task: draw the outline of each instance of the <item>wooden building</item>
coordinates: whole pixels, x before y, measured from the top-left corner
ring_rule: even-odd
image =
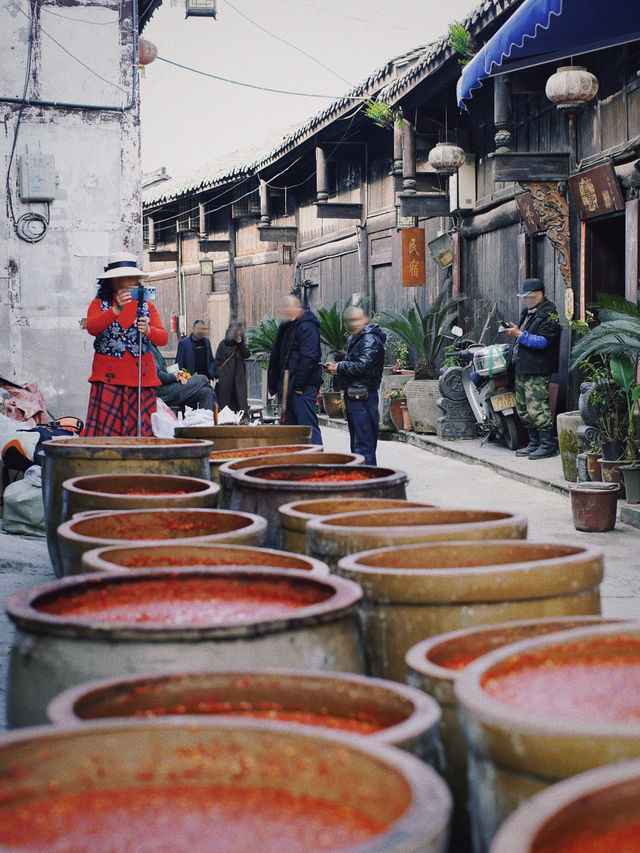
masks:
[[[471,44],[484,45],[464,69],[447,38],[392,60],[358,88],[264,152],[251,152],[189,179],[160,181],[144,190],[146,264],[158,289],[158,305],[165,320],[174,315],[183,334],[199,316],[209,320],[214,340],[222,335],[229,316],[251,324],[276,308],[278,297],[297,286],[312,308],[345,303],[353,293],[367,294],[371,311],[400,310],[414,299],[428,305],[446,274],[451,274],[454,292],[467,295],[460,320],[469,330],[482,328],[491,313],[488,340],[495,338],[499,319],[518,320],[517,285],[528,275],[540,275],[563,320],[566,311],[580,317],[599,291],[623,294],[635,301],[639,282],[640,90],[640,10],[618,0],[487,0],[463,24]],[[545,94],[545,85],[558,66],[585,66],[597,78],[598,92],[590,101],[561,110]],[[431,166],[428,153],[441,141],[454,143],[465,152],[465,163],[450,176]],[[406,225],[418,226],[419,255],[426,258],[423,286],[402,286],[410,280]],[[402,122],[379,128],[364,112],[369,97],[385,103]],[[442,233],[449,235],[452,264],[445,272],[431,257],[428,246]],[[570,334],[564,333],[560,406],[575,402],[566,376]],[[206,276],[200,270],[204,257],[213,261]]]

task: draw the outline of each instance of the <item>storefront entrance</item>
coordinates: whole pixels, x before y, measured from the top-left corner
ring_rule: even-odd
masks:
[[[587,307],[596,302],[598,293],[604,293],[625,296],[625,253],[626,247],[625,214],[614,215],[586,222],[586,242],[585,301]]]

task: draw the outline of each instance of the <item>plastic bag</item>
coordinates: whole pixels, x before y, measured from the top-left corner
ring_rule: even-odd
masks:
[[[175,428],[178,422],[177,417],[175,414],[164,401],[159,398],[157,399],[156,412],[151,413],[151,420],[153,435],[160,438],[173,438],[175,433]]]
[[[218,414],[218,424],[229,424],[238,425],[244,416],[244,411],[234,412],[226,405]]]
[[[214,424],[213,411],[209,409],[193,409],[187,406],[185,409],[184,417],[182,423],[185,426],[211,426]]]
[[[45,537],[45,521],[42,488],[33,485],[24,478],[8,485],[4,491],[3,498],[3,509],[2,528],[4,533],[18,535]]]

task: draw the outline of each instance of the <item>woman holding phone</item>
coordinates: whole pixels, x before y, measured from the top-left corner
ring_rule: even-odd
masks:
[[[109,258],[108,263],[98,281],[98,294],[89,307],[86,322],[87,331],[95,337],[90,398],[84,436],[136,436],[138,427],[139,340],[142,342],[141,383],[141,436],[152,436],[151,415],[156,407],[156,388],[159,382],[150,345],[165,346],[168,340],[168,334],[154,305],[145,299],[139,308],[137,298],[130,292],[148,275],[138,268],[135,256],[128,253],[119,253]]]

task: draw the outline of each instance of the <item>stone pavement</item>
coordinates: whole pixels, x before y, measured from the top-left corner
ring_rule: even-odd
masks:
[[[640,619],[640,531],[619,522],[613,532],[601,534],[579,533],[573,528],[568,493],[562,477],[558,458],[534,462],[515,458],[512,453],[495,445],[480,446],[480,442],[442,442],[431,436],[413,436],[416,445],[394,441],[381,441],[378,446],[378,464],[405,470],[409,476],[408,497],[448,507],[505,510],[525,514],[529,520],[529,538],[533,540],[589,544],[604,548],[605,555],[605,579],[601,588],[603,614],[623,618]],[[55,579],[44,541],[0,534],[0,603],[15,592]],[[5,727],[5,701],[9,654],[13,629],[2,608],[0,615],[0,731]],[[326,451],[349,451],[349,437],[345,430],[324,427],[323,434]]]

